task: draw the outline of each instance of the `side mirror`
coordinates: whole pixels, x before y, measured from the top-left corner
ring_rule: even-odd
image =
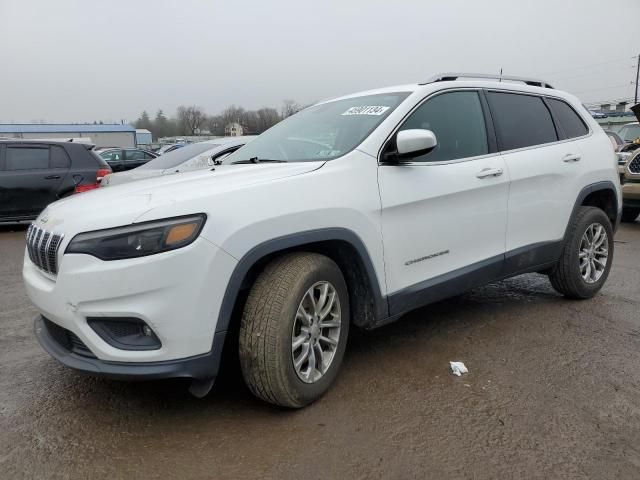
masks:
[[[426,154],[432,151],[437,145],[437,140],[435,135],[432,131],[424,129],[409,129],[398,132],[396,136],[396,145],[398,158],[401,160],[405,160]]]

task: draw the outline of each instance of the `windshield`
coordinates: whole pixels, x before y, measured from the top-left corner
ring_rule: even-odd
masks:
[[[177,167],[184,162],[193,158],[206,151],[216,148],[219,145],[210,143],[195,143],[172,151],[156,158],[137,168],[140,169],[159,169],[163,170],[169,168]]]
[[[620,137],[622,138],[624,142],[632,142],[636,140],[636,139],[640,137],[640,124],[636,124],[632,125],[627,125],[622,128],[619,133]]]
[[[360,144],[410,93],[407,92],[362,96],[335,101],[310,107],[279,123],[225,159],[224,164],[247,161],[251,159],[291,162],[330,160],[344,155]]]

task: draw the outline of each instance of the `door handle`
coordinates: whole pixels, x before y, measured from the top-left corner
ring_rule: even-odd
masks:
[[[485,168],[476,174],[476,178],[482,179],[490,177],[497,177],[502,175],[503,173],[503,169],[501,168]]]
[[[563,162],[569,163],[572,162],[576,162],[580,161],[581,157],[581,155],[577,154],[567,154],[562,158]]]
[[[60,175],[47,175],[49,176],[45,176],[44,179],[48,180],[59,179],[61,178]]]

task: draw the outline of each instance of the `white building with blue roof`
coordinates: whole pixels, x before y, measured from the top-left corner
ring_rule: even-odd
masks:
[[[119,147],[130,148],[136,146],[136,130],[133,126],[126,124],[55,124],[42,123],[44,124],[0,124],[0,139],[67,139],[71,138],[78,139],[87,139],[98,147]]]

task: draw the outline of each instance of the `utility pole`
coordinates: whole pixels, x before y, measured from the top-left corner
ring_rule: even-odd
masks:
[[[636,74],[635,89],[635,100],[634,104],[638,104],[638,86],[640,75],[640,53],[637,58],[637,64],[636,68],[637,68]]]

